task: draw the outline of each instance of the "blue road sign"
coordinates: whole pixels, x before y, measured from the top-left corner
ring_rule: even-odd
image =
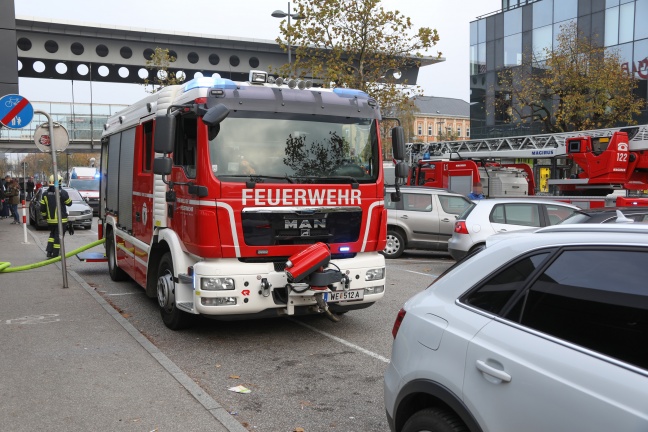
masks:
[[[11,129],[19,129],[25,127],[32,121],[34,114],[33,106],[31,104],[27,99],[22,96],[15,94],[9,94],[0,98],[0,124]]]

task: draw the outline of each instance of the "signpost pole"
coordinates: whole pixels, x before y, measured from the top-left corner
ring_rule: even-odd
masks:
[[[55,196],[57,208],[57,217],[60,246],[60,252],[62,268],[63,282],[63,288],[68,288],[68,283],[66,262],[64,242],[64,234],[61,215],[62,215],[62,211],[60,199],[60,195],[58,177],[58,171],[54,138],[54,129],[52,120],[49,114],[41,111],[35,111],[33,112],[43,115],[47,118],[49,127],[49,132],[51,153],[53,161],[53,175],[55,190]]]

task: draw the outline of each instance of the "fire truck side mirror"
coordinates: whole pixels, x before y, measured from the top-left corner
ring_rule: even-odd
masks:
[[[399,162],[396,164],[395,171],[395,177],[398,179],[405,179],[408,177],[409,173],[409,167],[407,163],[403,162]]]
[[[203,118],[203,123],[209,126],[215,126],[219,124],[229,115],[230,111],[227,107],[222,104],[218,104],[208,109]]]
[[[405,139],[404,130],[402,126],[397,126],[392,129],[392,138],[393,158],[397,160],[405,160]]]
[[[155,124],[154,147],[155,152],[158,153],[168,154],[173,152],[175,137],[176,120],[174,116],[157,116]]]
[[[172,170],[172,159],[165,157],[159,157],[154,159],[153,164],[153,170],[154,174],[163,175],[167,175],[171,174]]]

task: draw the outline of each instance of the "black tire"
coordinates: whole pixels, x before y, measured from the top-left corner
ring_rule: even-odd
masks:
[[[417,412],[409,418],[403,427],[401,432],[468,432],[468,429],[458,416],[451,412],[440,408],[429,408]]]
[[[32,217],[31,213],[30,212],[29,218],[29,222],[30,226],[35,226],[36,224],[35,220]]]
[[[114,281],[125,281],[128,277],[127,273],[120,269],[117,264],[117,260],[115,250],[115,244],[114,235],[111,231],[106,238],[106,254],[108,263],[109,271],[110,278]]]
[[[157,294],[162,319],[167,328],[174,330],[180,330],[189,327],[192,322],[190,314],[180,310],[176,307],[175,296],[175,283],[172,278],[174,274],[172,257],[170,252],[166,252],[160,261],[157,275],[158,279]],[[167,285],[166,290],[159,284]],[[166,291],[169,293],[164,293],[161,291]]]
[[[387,244],[385,248],[382,252],[385,257],[389,259],[393,259],[397,258],[401,256],[405,248],[405,242],[402,236],[398,231],[392,230],[388,230],[387,235]]]

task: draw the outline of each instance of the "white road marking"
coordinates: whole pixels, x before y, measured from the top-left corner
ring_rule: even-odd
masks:
[[[435,278],[439,276],[438,275],[427,273],[420,272],[409,270],[402,269],[396,268],[391,268],[390,266],[389,271],[393,270],[397,270],[421,275],[435,277]]]
[[[61,320],[58,318],[59,314],[45,314],[41,315],[32,315],[19,318],[11,319],[5,321],[6,324],[43,324],[55,322],[59,322]]]
[[[325,332],[302,322],[292,319],[289,320],[293,322],[309,329],[333,340],[340,343],[345,345],[369,356],[379,360],[385,363],[389,363],[390,360],[378,354],[363,348],[350,342]]]

